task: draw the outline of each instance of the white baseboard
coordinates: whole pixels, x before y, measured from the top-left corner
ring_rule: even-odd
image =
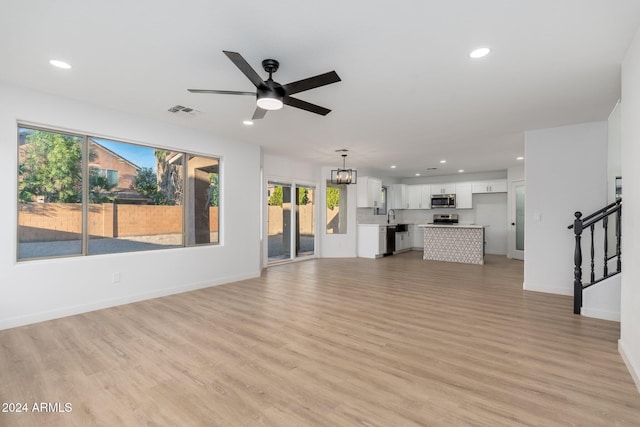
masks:
[[[567,286],[558,287],[554,287],[546,285],[534,284],[535,285],[527,284],[523,283],[523,288],[524,290],[556,294],[564,295],[573,296],[573,286],[565,287]]]
[[[165,288],[143,293],[128,295],[116,298],[99,301],[56,309],[52,310],[4,319],[0,319],[0,330],[8,329],[74,315],[141,301],[210,287],[254,278],[260,276],[260,271],[234,276],[227,277],[209,281],[184,285],[171,288]]]
[[[486,250],[485,253],[485,254],[490,255],[494,255],[507,256],[507,253],[503,251]]]
[[[620,312],[614,312],[596,309],[585,307],[583,306],[581,310],[581,315],[588,317],[620,322]]]
[[[640,392],[640,368],[634,364],[632,360],[629,357],[621,340],[618,340],[618,349],[621,356],[626,366],[629,371],[634,382],[639,392]]]

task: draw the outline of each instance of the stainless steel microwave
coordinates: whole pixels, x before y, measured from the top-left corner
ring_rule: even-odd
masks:
[[[444,195],[431,195],[431,208],[455,208],[456,205],[455,200],[455,194],[448,194]]]

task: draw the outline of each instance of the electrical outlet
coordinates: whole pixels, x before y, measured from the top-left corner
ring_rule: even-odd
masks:
[[[120,273],[121,272],[114,272],[112,275],[112,282],[113,284],[120,283],[121,278]]]

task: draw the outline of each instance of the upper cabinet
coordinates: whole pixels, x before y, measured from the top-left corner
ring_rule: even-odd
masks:
[[[489,180],[487,181],[471,182],[440,184],[418,184],[414,185],[398,184],[392,184],[392,194],[389,199],[389,205],[391,209],[431,209],[431,196],[436,195],[455,194],[456,198],[456,209],[472,209],[472,194],[479,193],[498,193],[507,192],[507,180]],[[372,179],[379,183],[379,179],[363,177],[358,179],[358,207],[376,207],[380,206],[380,199],[376,197],[381,190],[379,186],[382,183],[376,184],[376,190],[371,190],[373,196],[366,200],[361,200],[361,183]],[[371,204],[377,201],[377,205]],[[371,185],[370,181],[367,185]]]
[[[431,184],[430,187],[430,191],[431,195],[432,195],[455,194],[456,190],[456,186],[452,183],[453,184]]]
[[[408,203],[409,209],[431,209],[431,192],[430,185],[426,184],[422,184],[418,185],[408,185]]]
[[[472,193],[494,193],[507,192],[507,180],[491,180],[493,181],[477,182],[472,183]]]
[[[379,179],[371,177],[358,177],[357,184],[357,207],[371,207],[376,208],[381,206],[382,200],[382,181]]]
[[[456,209],[472,209],[472,183],[455,183],[456,205]]]
[[[390,201],[390,209],[409,209],[409,200],[408,185],[404,184],[392,184],[392,195]]]

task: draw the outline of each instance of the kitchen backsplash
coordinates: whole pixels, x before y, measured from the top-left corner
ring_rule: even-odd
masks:
[[[418,209],[414,210],[405,210],[403,209],[395,210],[395,220],[391,219],[392,223],[425,224],[431,222],[434,214],[442,214],[455,213],[459,215],[459,222],[465,224],[475,223],[475,210],[460,210],[444,208],[439,209],[423,210]],[[357,223],[387,224],[387,215],[374,215],[374,208],[357,208]]]

